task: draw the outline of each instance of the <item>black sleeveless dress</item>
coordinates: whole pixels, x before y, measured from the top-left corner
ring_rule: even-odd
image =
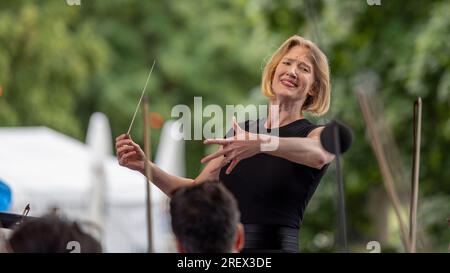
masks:
[[[328,165],[319,170],[278,157],[264,153],[260,153],[252,157],[240,161],[229,175],[224,174],[228,165],[221,169],[219,179],[234,195],[238,202],[241,213],[241,221],[244,225],[245,231],[245,241],[244,252],[298,252],[298,236],[305,209],[326,170]],[[306,137],[311,131],[320,126],[313,124],[306,119],[300,119],[278,128],[279,137]],[[246,121],[241,127],[250,132],[257,133],[274,134],[264,127],[265,119],[254,121]],[[231,137],[234,131],[230,130],[226,137]]]

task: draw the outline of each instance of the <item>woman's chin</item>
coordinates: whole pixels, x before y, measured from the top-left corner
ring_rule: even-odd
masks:
[[[275,97],[280,100],[295,100],[297,96],[297,94],[292,90],[282,90],[275,92]]]

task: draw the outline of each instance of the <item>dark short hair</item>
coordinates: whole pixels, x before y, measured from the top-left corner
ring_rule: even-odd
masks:
[[[46,215],[46,216],[24,222],[15,229],[8,240],[12,251],[18,253],[68,253],[74,250],[71,244],[78,244],[80,253],[101,253],[102,249],[101,244],[93,237],[82,230],[77,222],[73,222],[54,215]]]
[[[173,231],[175,235],[187,252],[196,253],[222,253],[231,252],[236,236],[236,230],[240,220],[240,215],[236,201],[234,197],[221,183],[217,182],[207,181],[196,185],[183,187],[174,192],[170,204],[171,222]]]

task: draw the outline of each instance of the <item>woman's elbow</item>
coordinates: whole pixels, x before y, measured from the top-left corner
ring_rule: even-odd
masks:
[[[326,165],[330,163],[334,158],[334,155],[328,154],[324,152],[321,151],[317,153],[314,161],[312,165],[313,165],[312,167],[320,170],[321,169]]]

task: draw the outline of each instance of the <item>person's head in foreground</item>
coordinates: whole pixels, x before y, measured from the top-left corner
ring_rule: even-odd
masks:
[[[85,253],[102,253],[102,248],[99,242],[87,233],[83,232],[79,225],[75,222],[69,221],[53,215],[49,215],[24,222],[19,225],[13,232],[8,240],[10,251],[17,253],[68,253],[72,252]]]
[[[170,202],[170,208],[172,228],[176,238],[177,248],[180,253],[219,253],[240,252],[244,243],[243,227],[240,223],[240,214],[236,200],[233,196],[221,183],[215,182],[204,182],[191,186],[183,187],[178,189],[174,192]]]

